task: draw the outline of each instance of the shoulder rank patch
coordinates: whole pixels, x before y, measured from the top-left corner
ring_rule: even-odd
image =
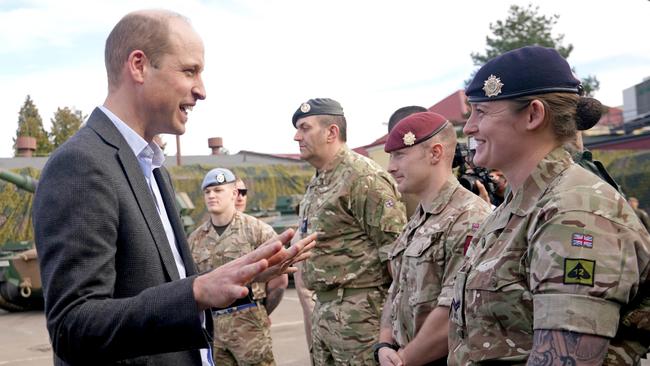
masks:
[[[592,248],[593,246],[593,236],[576,233],[573,233],[572,236],[571,245],[574,246],[579,247]]]
[[[563,280],[564,284],[576,284],[590,286],[594,285],[595,268],[596,262],[592,260],[582,259],[564,258],[564,278]]]

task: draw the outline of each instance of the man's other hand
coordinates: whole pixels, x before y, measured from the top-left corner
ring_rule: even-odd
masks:
[[[246,296],[248,292],[246,285],[254,280],[260,282],[266,282],[272,278],[285,273],[295,272],[295,267],[290,266],[311,256],[310,249],[314,247],[316,234],[309,235],[288,248],[283,248],[284,244],[289,242],[295,233],[290,229],[265,243],[252,252],[215,269],[196,278],[193,284],[194,297],[200,310],[215,307],[222,308],[226,307],[239,298]]]

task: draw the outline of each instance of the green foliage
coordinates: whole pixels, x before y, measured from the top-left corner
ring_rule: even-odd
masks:
[[[58,108],[54,116],[51,120],[52,125],[50,135],[51,142],[54,149],[60,146],[78,131],[85,118],[80,110],[72,110],[67,107],[62,108]]]
[[[587,77],[582,79],[581,81],[584,89],[585,96],[592,97],[594,97],[595,92],[599,90],[600,86],[600,83],[596,76],[592,75],[588,75]]]
[[[564,35],[560,34],[556,36],[552,36],[552,29],[556,24],[559,18],[557,14],[549,16],[538,14],[539,7],[530,4],[525,8],[514,5],[509,8],[508,16],[505,21],[499,20],[495,23],[490,23],[490,29],[494,36],[486,36],[486,50],[485,54],[473,53],[471,55],[473,61],[476,66],[481,66],[489,60],[505,52],[518,48],[530,45],[536,45],[547,47],[556,48],[564,58],[568,58],[573,49],[573,45],[562,46]]]
[[[490,23],[491,36],[486,36],[486,48],[485,53],[472,52],[471,57],[475,66],[480,67],[491,59],[505,52],[526,46],[535,45],[556,49],[564,58],[568,58],[573,49],[573,44],[563,45],[564,34],[553,35],[552,31],[560,16],[556,14],[548,16],[539,14],[539,7],[530,4],[526,7],[521,7],[517,5],[511,5],[506,19]],[[592,96],[599,88],[599,82],[595,75],[590,75],[582,80],[583,86],[587,95]],[[466,86],[471,82],[471,78],[465,82]]]
[[[30,136],[36,138],[37,146],[34,156],[48,156],[53,150],[49,137],[43,126],[42,119],[34,103],[28,94],[19,114],[18,121],[18,127],[16,133],[16,138],[20,136]],[[16,139],[14,139],[14,149],[17,153],[16,146]]]
[[[2,204],[0,207],[0,248],[7,242],[14,242],[26,240],[33,241],[34,236],[32,227],[31,210],[33,194],[18,188],[14,184],[0,180],[0,201]],[[37,178],[41,172],[32,168],[25,168],[20,170],[12,170],[12,172]]]

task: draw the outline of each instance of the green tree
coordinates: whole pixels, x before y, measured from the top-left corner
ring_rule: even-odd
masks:
[[[36,150],[34,155],[39,156],[45,156],[52,152],[52,146],[49,140],[47,131],[43,127],[42,119],[33,101],[29,95],[27,95],[26,99],[20,110],[18,120],[18,126],[14,140],[14,149],[17,154],[16,145],[16,138],[20,136],[30,136],[36,138],[37,145]]]
[[[50,135],[51,142],[54,149],[58,147],[68,140],[72,135],[78,131],[85,118],[80,110],[72,110],[67,107],[62,108],[58,108],[54,116],[51,120],[52,125]]]
[[[486,48],[485,53],[472,52],[471,57],[475,65],[480,67],[489,60],[505,52],[522,47],[532,45],[555,48],[564,58],[568,58],[573,50],[573,44],[563,45],[564,34],[552,35],[552,29],[558,23],[559,15],[555,14],[550,16],[539,14],[539,7],[530,4],[526,7],[521,7],[517,5],[510,5],[507,18],[490,24],[491,35],[486,36]],[[596,76],[591,75],[581,80],[586,93],[591,96],[599,89],[599,82]],[[466,83],[472,82],[470,78]]]

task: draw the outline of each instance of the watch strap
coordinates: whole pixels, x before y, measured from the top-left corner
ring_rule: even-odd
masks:
[[[387,347],[397,351],[399,350],[399,346],[393,343],[383,342],[381,342],[374,345],[373,346],[373,352],[374,358],[376,362],[379,362],[379,350],[382,348]]]

